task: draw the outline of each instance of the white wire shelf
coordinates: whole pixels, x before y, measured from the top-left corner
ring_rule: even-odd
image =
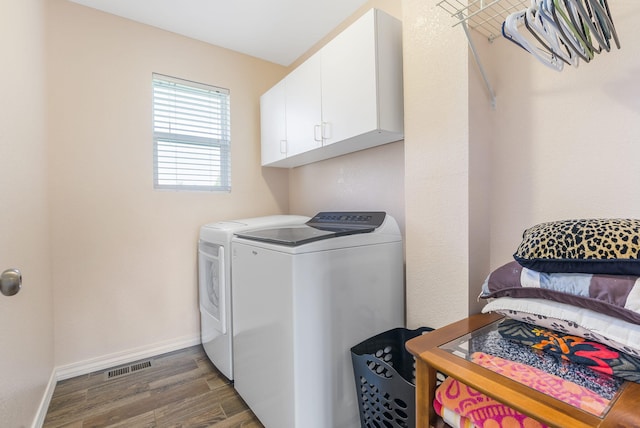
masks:
[[[492,41],[502,35],[502,24],[507,16],[513,12],[525,9],[529,4],[531,0],[443,0],[436,4],[450,14],[456,21],[453,26],[464,23],[470,28],[482,34]]]

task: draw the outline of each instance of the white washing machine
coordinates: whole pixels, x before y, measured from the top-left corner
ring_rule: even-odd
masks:
[[[318,214],[305,225],[261,229],[237,233],[232,242],[234,333],[234,387],[266,428],[359,428],[360,422],[350,351],[351,347],[372,336],[392,328],[404,326],[404,284],[402,239],[396,220],[382,212],[333,212]]]
[[[231,240],[234,232],[255,228],[268,227],[272,226],[301,224],[307,221],[310,217],[287,215],[275,215],[273,216],[261,217],[219,222],[205,225],[200,228],[200,237],[198,245],[198,263],[199,303],[201,319],[201,340],[205,351],[212,363],[229,379],[233,380],[232,338],[233,334],[231,271]]]

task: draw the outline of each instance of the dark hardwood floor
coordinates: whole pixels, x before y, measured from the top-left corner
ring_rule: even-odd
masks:
[[[209,361],[200,345],[143,360],[125,366],[132,368],[131,373],[107,378],[106,370],[58,382],[51,401],[44,424],[44,428],[64,427],[69,428],[93,427],[194,427],[235,428],[264,428],[231,386],[228,381]],[[147,361],[151,361],[151,367],[137,368],[146,366]]]

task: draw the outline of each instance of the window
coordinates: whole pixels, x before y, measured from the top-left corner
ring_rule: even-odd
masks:
[[[231,191],[230,164],[230,103],[228,90],[153,73],[153,131],[154,153],[154,189],[178,190]]]

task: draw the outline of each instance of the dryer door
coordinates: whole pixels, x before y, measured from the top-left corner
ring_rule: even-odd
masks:
[[[226,334],[225,307],[225,257],[224,246],[203,241],[199,241],[198,250],[200,305],[206,312],[214,318],[214,326],[221,334]]]

